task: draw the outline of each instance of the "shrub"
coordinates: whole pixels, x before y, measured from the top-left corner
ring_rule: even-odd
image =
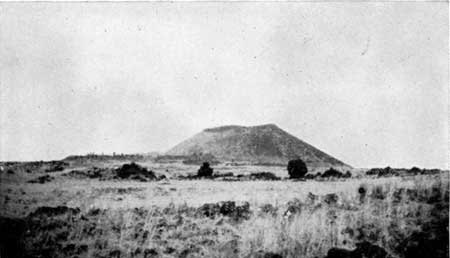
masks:
[[[332,177],[339,178],[344,177],[344,174],[337,170],[333,168],[330,168],[324,172],[321,176],[322,177]]]
[[[200,177],[211,177],[213,173],[213,169],[211,168],[209,163],[208,162],[204,162],[202,166],[199,169],[197,173],[197,176]]]
[[[140,176],[150,179],[156,179],[156,177],[153,172],[154,171],[148,171],[145,167],[141,167],[141,166],[133,162],[131,163],[122,165],[121,167],[116,170],[116,174],[119,178],[123,179],[128,178],[132,178],[132,176],[138,176],[140,179]],[[137,177],[134,179],[138,179]]]
[[[308,172],[306,164],[300,159],[297,159],[293,160],[289,160],[287,168],[290,178],[303,178],[306,174]]]
[[[250,178],[252,180],[279,180],[281,179],[272,173],[268,172],[258,172],[256,173],[251,173]]]

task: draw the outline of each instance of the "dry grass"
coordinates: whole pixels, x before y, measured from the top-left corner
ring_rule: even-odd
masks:
[[[50,257],[174,257],[248,257],[259,251],[278,253],[285,257],[324,257],[331,247],[355,248],[355,243],[365,240],[382,247],[394,257],[405,257],[398,246],[415,232],[425,232],[428,224],[445,221],[448,228],[448,203],[449,181],[448,172],[437,175],[426,175],[406,177],[376,178],[363,178],[323,182],[261,181],[225,182],[206,180],[183,181],[177,180],[150,182],[79,180],[56,177],[55,181],[44,184],[26,184],[27,175],[2,176],[0,199],[3,207],[0,211],[1,216],[24,217],[41,206],[66,206],[80,208],[80,213],[66,213],[55,216],[34,216],[35,229],[27,236],[26,251],[32,253],[46,253]],[[203,216],[197,208],[206,203],[216,203],[222,201],[249,202],[252,214],[249,219],[237,219],[219,214],[213,217]],[[325,202],[328,194],[336,194],[337,201]],[[359,192],[361,186],[366,192],[364,199]]]

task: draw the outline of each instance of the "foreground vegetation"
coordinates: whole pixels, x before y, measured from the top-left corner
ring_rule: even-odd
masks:
[[[106,181],[66,176],[70,171],[49,173],[45,171],[38,175],[51,175],[53,179],[42,184],[28,182],[37,176],[26,172],[1,173],[0,199],[2,205],[0,224],[2,235],[0,251],[3,257],[110,257],[381,257],[448,257],[448,237],[449,179],[447,172],[423,175],[384,177],[364,177],[317,181],[313,180],[305,181],[278,180],[272,181],[219,181],[207,179],[193,180],[163,179],[150,182],[114,180]]]

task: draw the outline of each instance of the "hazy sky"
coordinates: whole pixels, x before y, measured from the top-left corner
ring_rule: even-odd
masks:
[[[130,153],[168,150],[172,146],[207,127],[231,124],[250,125],[273,123],[303,140],[355,167],[383,166],[410,167],[414,165],[429,167],[448,167],[448,3],[348,3],[190,3],[61,3],[0,3],[0,81],[1,89],[0,160],[58,159],[71,154],[83,154],[89,152],[119,152]]]

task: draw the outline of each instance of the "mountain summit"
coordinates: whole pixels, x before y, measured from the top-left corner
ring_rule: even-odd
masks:
[[[186,156],[198,154],[211,154],[222,161],[248,162],[254,164],[281,164],[285,165],[291,159],[300,158],[306,162],[309,167],[350,167],[344,163],[301,140],[283,130],[274,124],[265,124],[267,125],[249,126],[249,127],[233,125],[210,128],[206,129],[199,133],[175,146],[166,153],[169,155],[181,155]]]

